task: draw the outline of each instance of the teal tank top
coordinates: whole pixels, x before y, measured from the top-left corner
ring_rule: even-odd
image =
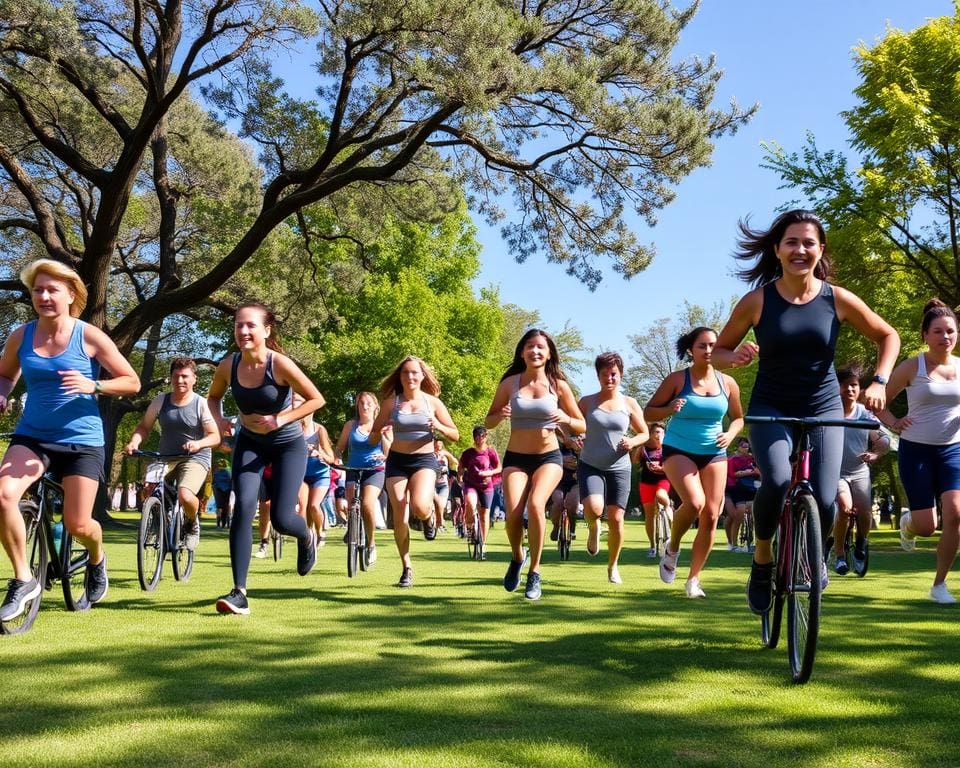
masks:
[[[716,439],[722,431],[722,420],[728,409],[728,398],[722,374],[715,372],[719,392],[715,395],[701,395],[694,392],[690,381],[690,368],[685,371],[685,385],[677,396],[686,400],[682,409],[671,417],[668,422],[663,445],[695,455],[713,455],[726,452],[716,445]]]

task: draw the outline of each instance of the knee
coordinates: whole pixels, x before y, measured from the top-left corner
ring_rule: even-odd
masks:
[[[67,519],[65,515],[64,524],[68,531],[73,537],[82,539],[94,536],[100,529],[100,524],[90,518],[83,520]]]
[[[0,506],[4,509],[17,508],[22,497],[20,489],[16,483],[10,482],[8,478],[0,478]]]

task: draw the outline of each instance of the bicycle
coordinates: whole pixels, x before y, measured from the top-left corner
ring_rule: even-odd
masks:
[[[798,427],[795,445],[791,458],[792,480],[779,517],[777,530],[772,541],[774,569],[774,597],[770,609],[761,616],[761,642],[768,648],[776,648],[779,640],[784,602],[787,606],[788,655],[794,683],[805,683],[811,675],[816,653],[820,620],[821,599],[825,569],[822,547],[819,510],[809,479],[812,448],[808,430],[818,427],[832,427],[876,429],[876,422],[864,420],[830,419],[766,416],[746,416],[745,422],[755,424],[782,424]]]
[[[176,581],[188,581],[192,573],[195,553],[184,545],[183,534],[185,517],[179,502],[178,484],[175,478],[164,477],[166,462],[190,458],[190,455],[167,455],[152,451],[134,451],[133,456],[153,459],[159,462],[148,468],[146,480],[157,485],[142,504],[137,540],[137,567],[140,586],[145,591],[154,591],[161,577],[163,563],[167,553],[171,553],[171,567]]]
[[[572,537],[569,515],[564,502],[561,506],[558,524],[557,542],[560,561],[569,560]]]
[[[55,581],[60,580],[67,611],[86,611],[92,606],[87,598],[85,576],[90,553],[74,539],[63,522],[63,486],[49,473],[45,473],[27,492],[18,504],[24,520],[26,533],[26,548],[30,570],[43,587],[40,593],[26,604],[22,613],[12,620],[0,622],[0,633],[10,635],[24,633],[32,627],[38,613],[44,592],[51,589]]]
[[[480,561],[485,559],[485,542],[480,517],[481,512],[478,506],[473,515],[473,524],[466,531],[467,546],[470,557],[475,560]]]
[[[744,552],[752,553],[755,549],[754,540],[754,530],[752,508],[749,507],[745,509],[744,514],[739,531],[738,542],[740,549]]]
[[[348,510],[347,519],[347,531],[345,539],[347,546],[347,575],[352,579],[356,574],[358,569],[365,572],[369,567],[369,554],[366,531],[363,519],[361,505],[361,492],[363,480],[367,473],[371,474],[382,469],[378,467],[350,467],[342,465],[332,464],[333,468],[347,472],[354,472],[358,473],[352,501]]]
[[[862,578],[866,575],[869,565],[869,528],[862,537],[863,551],[863,558],[855,557],[856,549],[855,545],[859,532],[859,517],[856,509],[852,506],[846,513],[847,523],[843,546],[844,556],[846,561],[857,576]],[[831,535],[826,542],[827,551],[831,552],[835,541]]]

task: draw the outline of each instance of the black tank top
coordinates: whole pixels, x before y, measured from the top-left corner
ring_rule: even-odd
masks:
[[[240,353],[234,353],[230,386],[236,405],[241,413],[246,414],[273,415],[290,408],[292,404],[292,394],[289,385],[278,385],[272,373],[273,354],[268,352],[263,380],[257,387],[245,387],[238,381],[237,372],[240,359]],[[273,437],[295,436],[303,431],[298,423],[290,422],[269,434]]]
[[[754,330],[760,350],[758,371],[751,398],[750,413],[757,406],[770,406],[783,415],[796,417],[824,415],[840,408],[839,390],[834,369],[835,350],[840,323],[837,317],[833,288],[823,280],[820,293],[811,301],[801,305],[791,304],[781,296],[772,281],[763,287],[763,306],[760,319]]]

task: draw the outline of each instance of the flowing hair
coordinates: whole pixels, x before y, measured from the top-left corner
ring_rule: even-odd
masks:
[[[538,335],[543,337],[547,343],[550,354],[550,358],[546,361],[545,370],[548,380],[556,391],[558,381],[566,381],[566,377],[560,368],[559,355],[554,341],[548,333],[540,329],[532,328],[523,335],[517,344],[512,361],[501,378],[501,382],[510,377],[524,372],[527,367],[523,357],[523,351],[525,346],[530,339]]]
[[[808,210],[796,209],[780,214],[766,230],[755,230],[749,227],[749,220],[742,220],[737,223],[740,233],[737,250],[734,254],[735,259],[753,264],[737,270],[737,276],[755,287],[765,284],[782,276],[782,266],[774,248],[781,242],[787,227],[797,223],[810,223],[816,227],[824,251],[814,270],[814,276],[822,280],[828,281],[832,274],[832,261],[826,248],[827,240],[824,226],[816,214]]]
[[[68,266],[58,261],[51,259],[38,259],[26,266],[20,273],[20,280],[31,292],[38,274],[44,274],[66,284],[74,296],[69,311],[70,317],[79,318],[86,306],[88,298],[88,291],[80,275]]]
[[[404,365],[409,362],[415,362],[419,364],[423,377],[420,387],[422,391],[434,396],[439,396],[441,390],[439,382],[432,368],[423,359],[409,354],[382,380],[380,389],[382,398],[385,399],[391,395],[400,395],[403,390],[401,379],[401,372]]]

